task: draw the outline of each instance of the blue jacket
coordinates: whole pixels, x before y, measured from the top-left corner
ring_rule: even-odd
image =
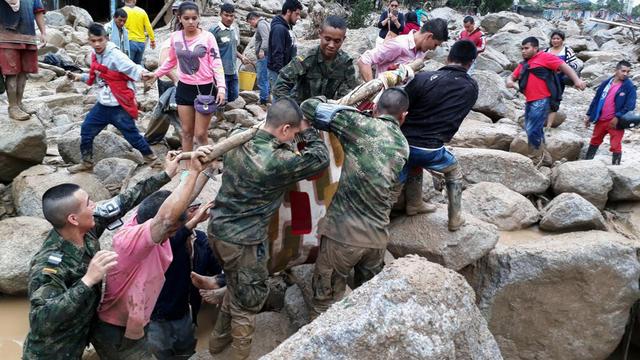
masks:
[[[615,100],[615,116],[619,118],[626,113],[635,109],[637,96],[636,88],[631,80],[627,78],[623,83],[616,93]],[[602,110],[603,104],[600,99],[605,88],[612,78],[612,77],[601,83],[591,103],[587,114],[591,122],[595,124],[599,118]]]
[[[296,49],[290,34],[291,27],[281,15],[278,15],[272,20],[268,44],[268,61],[267,68],[272,71],[277,72],[290,62],[295,55]]]

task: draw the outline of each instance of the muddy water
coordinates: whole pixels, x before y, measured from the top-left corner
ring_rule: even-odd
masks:
[[[26,298],[22,297],[12,297],[0,296],[0,354],[2,359],[19,359],[22,353],[22,345],[29,328],[28,321],[28,316],[29,304]]]
[[[20,359],[22,352],[22,346],[29,329],[28,319],[29,303],[26,297],[12,297],[0,295],[0,359],[7,360],[15,360]],[[207,348],[208,342],[208,336],[212,329],[215,313],[215,307],[208,305],[204,305],[200,313],[198,319],[199,326],[196,333],[198,340],[197,350],[203,350]]]

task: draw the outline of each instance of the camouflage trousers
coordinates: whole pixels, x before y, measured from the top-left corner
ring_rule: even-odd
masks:
[[[156,359],[151,353],[147,339],[147,332],[148,328],[145,328],[145,335],[142,339],[133,340],[124,337],[125,327],[117,326],[97,320],[91,331],[90,340],[94,347],[98,355],[101,360],[121,360]]]
[[[347,279],[352,269],[354,270],[354,288],[358,287],[378,274],[383,269],[385,249],[368,248],[349,246],[322,235],[319,254],[316,262],[312,281],[313,295],[313,314],[314,318],[326,310],[335,302],[342,298],[346,289]]]
[[[238,245],[213,239],[212,246],[218,258],[221,262],[225,273],[227,284],[227,290],[224,296],[219,315],[210,338],[209,349],[212,354],[219,353],[230,343],[232,344],[232,359],[244,359],[249,356],[253,334],[255,330],[256,316],[263,306],[267,298],[269,290],[267,285],[268,271],[267,266],[268,254],[264,245]]]

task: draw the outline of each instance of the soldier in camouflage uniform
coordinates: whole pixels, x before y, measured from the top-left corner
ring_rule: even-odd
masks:
[[[323,22],[320,34],[320,44],[309,51],[306,56],[298,56],[291,60],[280,72],[272,94],[276,99],[287,96],[294,92],[294,98],[299,103],[313,96],[324,96],[330,99],[339,99],[347,94],[358,85],[352,58],[345,52],[340,49],[346,36],[346,24],[343,18],[335,16],[329,16]]]
[[[285,192],[292,184],[312,176],[329,165],[328,150],[317,132],[305,121],[298,105],[291,98],[281,98],[269,108],[264,129],[259,130],[253,139],[227,153],[224,157],[224,169],[221,186],[212,209],[209,225],[209,241],[221,262],[226,275],[227,289],[210,341],[209,347],[212,354],[221,352],[228,344],[232,343],[232,359],[245,359],[250,353],[251,340],[255,329],[255,317],[267,298],[268,225],[282,203]],[[298,152],[289,145],[297,133],[307,146]]]
[[[314,127],[334,133],[343,147],[345,159],[338,187],[325,216],[318,225],[318,233],[321,237],[320,251],[316,261],[312,284],[314,294],[313,303],[313,317],[318,315],[343,296],[346,286],[346,280],[352,268],[355,272],[354,280],[356,288],[380,272],[383,266],[383,259],[389,236],[389,214],[402,188],[401,172],[409,157],[409,146],[400,129],[409,105],[409,99],[405,92],[398,88],[390,88],[383,93],[374,111],[374,117],[367,116],[352,108],[324,103],[322,98],[313,98],[305,101],[301,106],[306,118],[311,120]]]
[[[23,347],[23,359],[80,359],[88,342],[90,326],[94,318],[101,294],[100,283],[107,270],[115,265],[117,255],[110,251],[100,250],[99,238],[107,227],[137,205],[147,196],[169,182],[177,170],[178,163],[173,154],[168,156],[165,171],[140,182],[130,189],[111,199],[96,206],[89,198],[89,194],[74,184],[62,184],[49,189],[43,196],[43,212],[46,218],[54,227],[40,249],[31,260],[28,293],[31,305],[29,315],[30,329]]]

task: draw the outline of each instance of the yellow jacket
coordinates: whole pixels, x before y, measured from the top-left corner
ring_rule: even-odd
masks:
[[[151,41],[155,41],[154,33],[147,14],[142,8],[136,6],[134,7],[124,6],[123,8],[128,14],[127,20],[125,24],[129,34],[129,41],[146,42],[145,30]]]

